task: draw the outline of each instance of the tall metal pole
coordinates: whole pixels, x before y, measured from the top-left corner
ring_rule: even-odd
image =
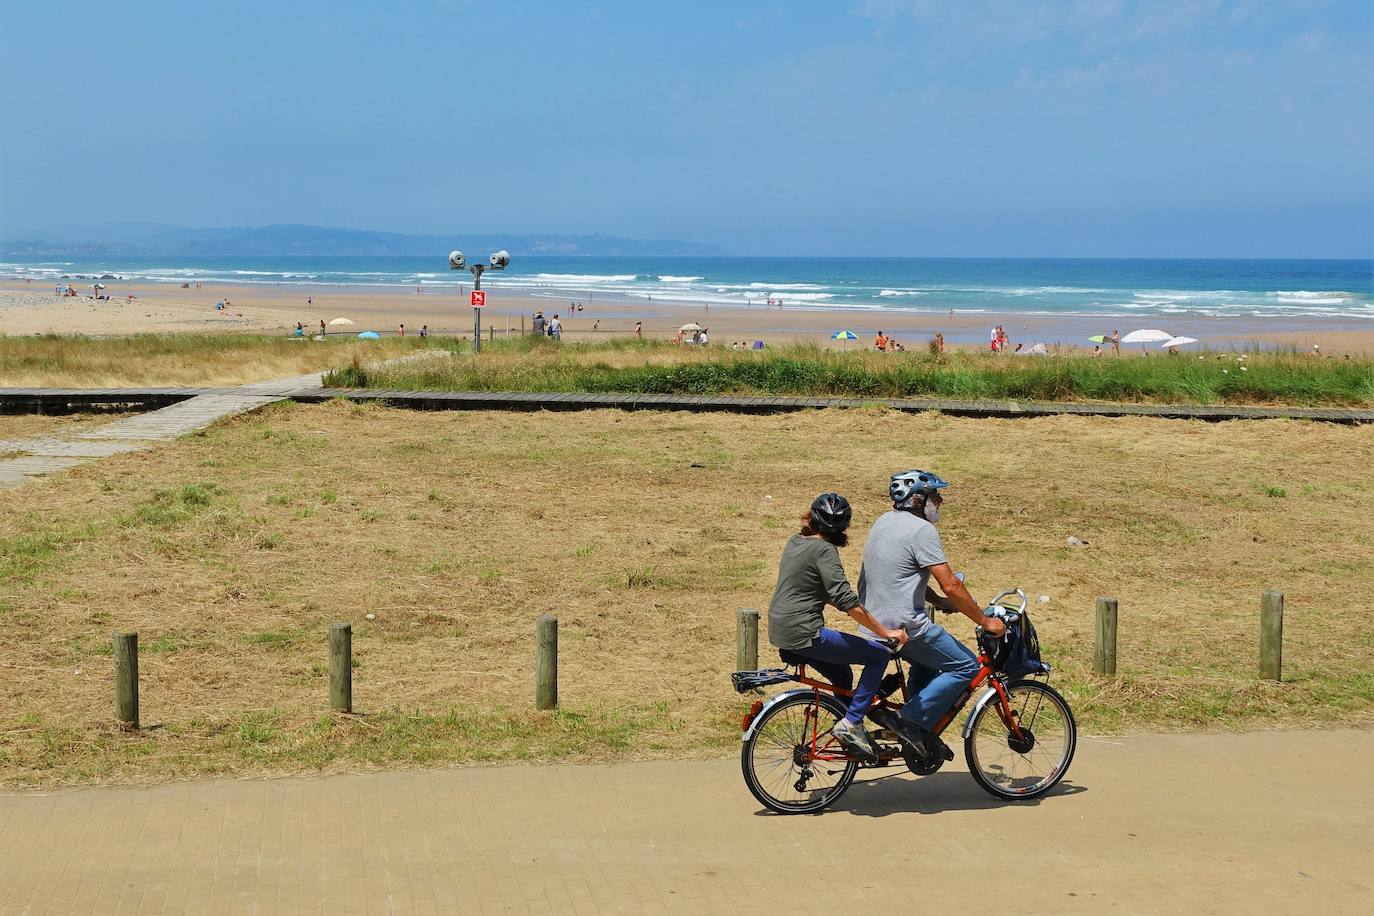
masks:
[[[480,353],[481,335],[480,318],[481,312],[480,308],[474,307],[474,336],[473,340],[474,344],[474,353]],[[480,283],[484,265],[478,264],[472,266],[471,270],[475,279],[474,292],[481,290]]]

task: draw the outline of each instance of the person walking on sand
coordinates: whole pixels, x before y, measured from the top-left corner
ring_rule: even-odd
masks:
[[[998,351],[999,336],[1000,326],[993,328],[990,334],[990,352],[997,353]]]
[[[532,321],[532,333],[537,336],[543,336],[545,331],[546,322],[541,309],[534,314]]]
[[[875,347],[877,351],[886,352],[888,347],[889,339],[880,329],[875,336]]]
[[[404,338],[405,336],[405,327],[404,323],[400,323],[399,327],[399,331],[398,333],[399,337]]]
[[[998,353],[1005,352],[1010,344],[1009,338],[1003,326],[999,325],[998,328]]]
[[[1116,356],[1120,356],[1120,335],[1118,329],[1113,329],[1110,336],[1112,353]]]
[[[633,334],[636,339],[642,339],[642,322],[638,321],[635,324]]]
[[[938,332],[934,335],[936,354],[941,356],[945,351],[945,341],[942,333]]]
[[[327,335],[327,331],[326,322],[321,318],[320,325],[320,335],[323,336]]]
[[[561,334],[562,326],[559,315],[555,314],[549,323],[549,335],[556,340],[561,340]]]

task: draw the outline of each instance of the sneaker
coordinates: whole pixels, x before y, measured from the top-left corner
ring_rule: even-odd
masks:
[[[896,733],[900,740],[919,756],[928,760],[938,759],[953,760],[953,752],[943,741],[922,726],[899,714],[888,717],[893,721],[889,727]]]
[[[841,719],[832,727],[831,732],[834,736],[847,751],[865,762],[875,762],[879,759],[877,749],[868,733],[861,724],[854,724],[845,719]]]

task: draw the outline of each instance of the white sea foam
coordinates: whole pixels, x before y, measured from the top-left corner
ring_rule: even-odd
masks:
[[[681,276],[661,275],[656,278],[661,282],[670,283],[683,283],[699,281],[705,279],[700,276]]]
[[[1322,297],[1313,295],[1300,297],[1296,296],[1277,296],[1279,303],[1294,303],[1306,305],[1321,305],[1344,304],[1349,300],[1345,297]]]
[[[539,273],[532,279],[549,282],[563,282],[584,284],[591,283],[627,282],[636,280],[638,275],[634,274],[599,275]]]
[[[927,295],[928,291],[917,289],[883,289],[878,293],[882,297],[914,297]]]

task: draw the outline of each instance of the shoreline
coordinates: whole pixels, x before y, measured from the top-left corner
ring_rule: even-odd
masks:
[[[631,334],[635,321],[642,321],[644,336],[669,339],[681,324],[694,321],[709,328],[713,345],[760,339],[770,344],[807,341],[845,349],[868,349],[880,329],[912,350],[924,350],[932,334],[943,333],[948,347],[986,350],[990,328],[1001,323],[1014,343],[1040,343],[1091,352],[1090,336],[1118,330],[1123,336],[1136,327],[1155,327],[1199,339],[1198,347],[1211,349],[1288,348],[1309,352],[1316,343],[1325,356],[1374,355],[1374,322],[1356,318],[1274,317],[1116,316],[1010,311],[928,310],[834,307],[808,303],[775,308],[606,298],[581,300],[584,309],[569,316],[569,299],[552,294],[502,291],[499,276],[488,280],[488,304],[482,315],[483,333],[518,333],[536,310],[560,315],[567,340],[587,340]],[[110,300],[55,296],[50,285],[0,280],[0,335],[22,336],[48,333],[114,336],[135,333],[289,332],[299,320],[309,332],[318,333],[319,322],[346,316],[355,322],[344,334],[370,330],[392,336],[403,322],[409,334],[428,324],[431,333],[471,338],[474,312],[453,287],[407,288],[334,284],[304,285],[205,282],[199,289],[152,282],[106,281]],[[838,330],[851,330],[859,339],[842,345],[829,337]],[[214,311],[213,304],[228,297],[228,314]],[[1123,352],[1148,352],[1159,347],[1123,346]]]

